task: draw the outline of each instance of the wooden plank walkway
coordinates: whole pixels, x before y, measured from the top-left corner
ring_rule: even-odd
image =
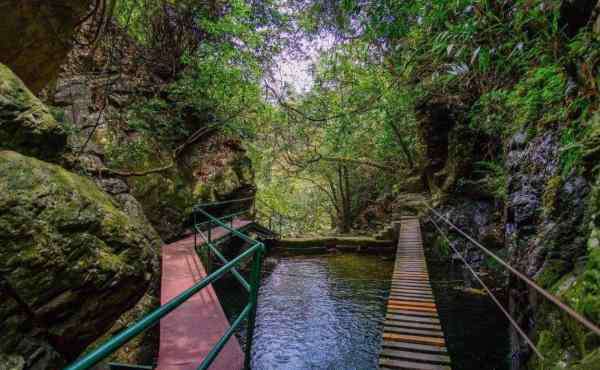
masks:
[[[447,352],[445,341],[429,279],[422,242],[419,220],[415,218],[403,218],[400,230],[395,264],[384,324],[382,346],[380,354],[379,363],[381,369],[402,369],[435,370],[450,369],[450,359]]]
[[[160,334],[159,355],[157,369],[162,370],[181,370],[196,369],[205,357],[229,327],[229,323],[212,286],[209,285],[161,320],[160,325]],[[206,271],[194,249],[194,238],[193,234],[183,239],[162,247],[162,261],[161,304],[164,304],[206,276]],[[243,368],[244,360],[244,354],[236,338],[233,335],[210,368],[212,369],[235,370]],[[212,238],[217,239],[228,234],[228,230],[219,227],[212,230]],[[235,220],[233,224],[234,228],[238,229],[248,225],[250,221]]]

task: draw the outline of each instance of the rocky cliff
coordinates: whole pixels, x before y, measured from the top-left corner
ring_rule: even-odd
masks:
[[[412,190],[425,192],[438,211],[546,289],[596,324],[600,322],[598,215],[598,67],[597,48],[600,14],[597,1],[535,2],[547,11],[536,15],[533,9],[519,6],[490,6],[473,14],[478,21],[489,22],[491,13],[513,27],[521,27],[514,14],[523,14],[527,19],[522,44],[512,44],[512,35],[503,33],[492,41],[478,41],[477,53],[488,47],[492,54],[481,72],[475,58],[456,77],[438,78],[449,64],[440,64],[437,71],[429,65],[423,67],[426,72],[415,82],[420,93],[415,105],[419,139],[419,170],[416,177],[424,178],[424,184]],[[444,231],[450,234],[453,245],[463,252],[471,264],[495,277],[495,283],[506,292],[506,306],[547,358],[543,364],[513,332],[512,339],[513,368],[553,368],[592,369],[597,367],[600,351],[599,339],[502,269],[476,247],[445,226]],[[536,57],[515,62],[519,66],[507,74],[502,74],[503,63],[512,63],[513,59],[503,57],[502,46],[516,53],[522,48],[536,51]],[[553,14],[556,26],[552,49],[542,42],[548,14]],[[448,248],[432,226],[427,234],[439,249]],[[457,24],[472,19],[467,7]],[[427,217],[432,216],[426,207],[412,208]],[[442,59],[451,59],[452,44]],[[478,29],[475,34],[484,35],[485,29]]]
[[[23,367],[36,369],[59,368],[76,357],[92,342],[110,329],[123,313],[134,307],[146,292],[158,270],[159,236],[145,220],[130,214],[90,179],[43,160],[59,161],[69,151],[64,146],[66,133],[44,106],[6,66],[0,66],[2,77],[0,93],[0,119],[5,133],[0,154],[0,233],[2,241],[0,252],[0,294],[3,304],[0,310],[2,337],[0,341],[0,353]]]
[[[198,201],[251,195],[254,191],[252,168],[239,140],[213,129],[186,144],[176,156],[158,140],[139,131],[132,122],[131,107],[148,98],[165,95],[164,88],[177,76],[147,70],[139,60],[158,52],[140,46],[114,22],[104,18],[110,2],[60,1],[49,4],[10,1],[0,4],[7,21],[0,26],[0,73],[0,250],[0,365],[16,369],[58,369],[73,360],[90,346],[111,336],[156,306],[159,280],[159,254],[161,242],[181,236],[190,208]],[[149,335],[133,342],[116,354],[116,359],[132,363],[152,363],[154,337],[151,331]],[[194,127],[208,126],[201,116],[191,123]],[[95,31],[100,23],[103,28],[102,36],[95,44]],[[82,39],[74,42],[79,27],[86,33]]]
[[[103,6],[104,1],[96,1],[93,7],[93,0],[62,0],[43,2],[32,0],[10,0],[0,3],[0,12],[4,20],[0,23],[0,62],[9,66],[25,83],[35,94],[57,77],[60,66],[71,49],[78,26],[91,14],[103,10],[98,8]]]
[[[59,76],[43,93],[45,101],[54,108],[71,128],[69,143],[74,153],[68,157],[72,166],[94,177],[103,188],[138,214],[140,208],[164,240],[172,240],[181,234],[191,207],[200,200],[229,199],[251,196],[255,191],[251,164],[239,140],[213,129],[192,140],[186,138],[180,139],[185,147],[174,156],[172,147],[137,127],[145,127],[145,117],[138,117],[136,108],[158,97],[172,104],[179,104],[176,97],[169,96],[167,89],[177,76],[166,77],[139,61],[147,60],[157,51],[140,46],[115,23],[111,22],[106,27],[107,37],[94,48],[84,47],[74,48],[61,68]],[[201,130],[211,125],[207,114],[194,114],[186,120],[190,130]],[[152,118],[161,117],[166,128],[177,129],[168,116],[161,116],[159,111]]]

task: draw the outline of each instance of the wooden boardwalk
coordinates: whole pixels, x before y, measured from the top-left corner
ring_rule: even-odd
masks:
[[[212,286],[209,285],[161,320],[160,325],[160,336],[159,355],[157,369],[162,370],[181,370],[196,369],[205,357],[229,327],[229,323]],[[190,235],[186,238],[162,247],[162,263],[161,304],[164,304],[206,276],[206,271],[194,249],[194,236]],[[236,338],[233,335],[210,368],[212,369],[235,370],[243,368],[244,360],[244,354]],[[229,231],[220,227],[212,230],[212,238],[217,239],[227,235]],[[234,228],[238,229],[248,225],[249,221],[236,220],[233,224]]]
[[[429,279],[422,242],[419,220],[415,218],[403,218],[400,231],[395,264],[384,324],[382,346],[380,354],[379,363],[381,369],[414,369],[433,370],[450,369],[450,359],[447,353],[445,341]]]

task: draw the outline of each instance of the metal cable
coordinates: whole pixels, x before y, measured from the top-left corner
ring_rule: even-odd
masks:
[[[503,313],[507,318],[511,324],[520,335],[540,358],[545,361],[544,357],[532,341],[520,327],[518,323],[514,320],[510,314],[502,305],[497,298],[491,291],[488,287],[481,279],[476,273],[463,256],[452,244],[448,238],[443,232],[433,218],[430,219],[438,231],[448,243],[450,247],[459,257],[466,267],[483,288],[493,301]]]
[[[570,316],[582,324],[596,334],[600,336],[600,328],[590,321],[562,302],[555,296],[548,292],[533,281],[510,265],[463,231],[455,225],[449,220],[438,212],[426,204],[424,205],[442,220],[458,232],[464,237],[470,241],[495,260],[543,296],[565,312]]]

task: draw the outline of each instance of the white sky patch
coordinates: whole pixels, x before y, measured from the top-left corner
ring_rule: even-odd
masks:
[[[274,58],[274,64],[272,67],[272,75],[269,79],[270,85],[280,93],[286,93],[289,88],[293,94],[305,94],[314,86],[314,73],[320,57],[323,53],[329,50],[334,46],[335,40],[334,36],[330,34],[325,34],[320,37],[309,40],[308,38],[300,40],[297,45],[300,50],[292,49],[292,47],[283,50],[279,55]]]

